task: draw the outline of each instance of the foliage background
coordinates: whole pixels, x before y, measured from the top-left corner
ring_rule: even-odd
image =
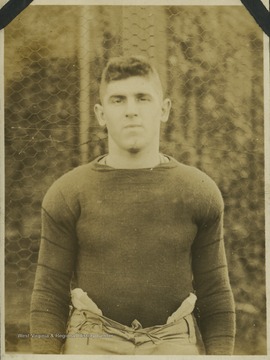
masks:
[[[196,166],[211,176],[221,189],[225,203],[225,239],[231,282],[237,306],[237,330],[235,354],[261,355],[266,353],[265,239],[264,226],[263,57],[262,32],[243,7],[211,6],[30,6],[5,28],[5,163],[6,185],[6,263],[5,267],[6,285],[6,351],[29,352],[29,339],[18,339],[18,334],[29,333],[29,307],[39,246],[40,226],[40,205],[45,192],[55,179],[74,167],[91,160],[106,150],[106,133],[98,127],[92,108],[98,100],[98,83],[102,69],[109,57],[126,53],[139,53],[149,55],[156,64],[173,105],[170,121],[162,131],[161,150],[182,162]]]

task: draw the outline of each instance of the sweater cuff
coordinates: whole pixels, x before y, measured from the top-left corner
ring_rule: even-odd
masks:
[[[35,354],[59,354],[61,353],[61,349],[63,345],[63,341],[61,339],[52,337],[47,337],[49,338],[32,338],[31,341],[32,352]]]
[[[208,355],[233,355],[234,343],[234,336],[227,336],[225,337],[214,337],[205,342],[205,347],[207,356]]]

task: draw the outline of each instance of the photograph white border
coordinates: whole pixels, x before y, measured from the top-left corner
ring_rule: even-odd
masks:
[[[95,355],[91,356],[87,355],[43,355],[31,354],[5,353],[5,344],[4,335],[5,331],[4,288],[4,236],[5,232],[4,227],[4,208],[5,204],[4,197],[5,188],[4,167],[5,160],[4,145],[4,28],[0,32],[0,123],[0,220],[0,236],[2,240],[0,244],[1,266],[0,284],[1,300],[0,316],[1,326],[1,343],[0,354],[1,358],[7,360],[12,359],[29,360],[58,359],[63,356],[66,360],[81,359],[88,359],[90,358],[103,360],[121,358],[121,359],[144,360],[148,360],[155,357],[149,355],[145,356],[125,356]],[[265,220],[266,234],[265,238],[266,244],[266,254],[270,254],[270,107],[269,103],[270,95],[269,54],[269,37],[264,33],[264,123],[265,157]],[[171,0],[167,1],[163,0],[94,0],[35,0],[28,6],[43,5],[127,5],[145,5],[149,6],[153,5],[198,6],[244,6],[239,0]],[[267,318],[270,319],[270,304],[269,293],[270,281],[269,277],[270,271],[270,265],[268,257],[266,257]],[[252,359],[264,360],[269,360],[270,350],[269,336],[270,332],[270,322],[268,319],[267,324],[267,351],[268,355],[252,355]],[[230,356],[222,356],[222,359],[233,359],[250,360],[251,355],[243,355],[239,356],[234,355]],[[190,356],[159,356],[159,359],[165,360],[176,359],[190,359]],[[203,355],[195,357],[198,358],[220,359],[220,356],[211,356]],[[262,0],[263,4],[269,9],[269,5],[266,0]],[[3,0],[0,3],[0,8],[9,1]],[[251,18],[250,21],[255,21],[250,14]]]

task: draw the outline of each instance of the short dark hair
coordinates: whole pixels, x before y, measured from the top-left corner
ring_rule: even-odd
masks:
[[[101,79],[100,88],[100,98],[101,102],[105,86],[109,83],[113,81],[121,80],[126,79],[130,77],[136,76],[149,77],[153,76],[157,79],[160,85],[161,95],[162,93],[162,88],[158,72],[152,64],[146,57],[138,55],[133,56],[124,56],[114,57],[109,60],[106,66],[103,71]]]

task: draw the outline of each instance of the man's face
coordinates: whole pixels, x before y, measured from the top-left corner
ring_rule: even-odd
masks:
[[[107,126],[109,141],[109,146],[132,153],[136,153],[142,150],[153,147],[158,147],[159,143],[160,121],[166,122],[168,118],[170,107],[170,99],[163,100],[157,81],[152,77],[145,77],[135,76],[126,79],[110,82],[104,90],[102,105],[95,105],[95,111],[100,124]]]

